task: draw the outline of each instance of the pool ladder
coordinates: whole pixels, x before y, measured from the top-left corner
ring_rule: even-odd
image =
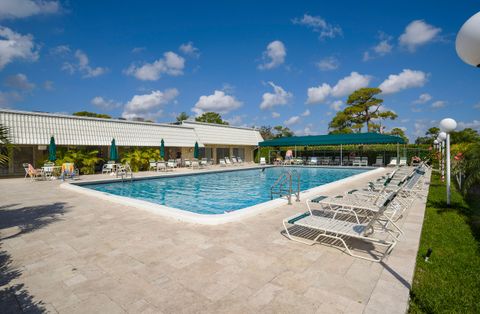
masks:
[[[271,187],[271,198],[273,201],[274,195],[278,195],[279,197],[286,196],[288,201],[288,205],[292,205],[292,196],[296,196],[296,201],[299,202],[300,200],[300,173],[296,169],[283,172],[282,173]],[[296,181],[296,190],[294,190],[293,185],[293,181],[295,177]]]

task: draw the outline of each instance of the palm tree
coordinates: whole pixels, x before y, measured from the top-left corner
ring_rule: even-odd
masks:
[[[8,157],[11,146],[9,136],[9,131],[7,127],[0,124],[0,165],[4,165],[8,163],[9,157]]]

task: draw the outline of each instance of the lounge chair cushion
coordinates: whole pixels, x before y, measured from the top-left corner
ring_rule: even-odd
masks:
[[[367,226],[363,224],[359,224],[345,221],[341,220],[337,220],[330,218],[319,216],[314,216],[308,215],[304,217],[295,220],[294,224],[300,226],[338,234],[356,237],[363,236]]]

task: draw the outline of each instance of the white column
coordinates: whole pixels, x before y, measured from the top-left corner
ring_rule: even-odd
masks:
[[[442,182],[444,181],[445,177],[445,171],[444,173],[445,168],[444,164],[445,160],[444,156],[445,154],[445,141],[442,141],[441,148],[441,178]]]
[[[450,133],[447,133],[446,144],[446,150],[445,154],[446,162],[446,168],[447,176],[446,180],[447,196],[447,205],[450,205],[450,186],[451,182],[450,161]]]

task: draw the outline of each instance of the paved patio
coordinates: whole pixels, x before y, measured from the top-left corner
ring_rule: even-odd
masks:
[[[306,209],[304,202],[283,206],[239,222],[215,226],[196,225],[175,221],[137,209],[94,198],[60,188],[58,181],[31,182],[20,179],[0,179],[1,200],[0,205],[0,298],[1,312],[44,311],[55,313],[256,313],[403,313],[407,310],[409,289],[412,280],[425,206],[425,200],[417,200],[401,221],[406,236],[383,263],[375,263],[353,258],[337,249],[321,245],[308,246],[289,240],[281,234],[283,218]],[[327,194],[343,193],[346,189],[362,186],[379,174],[344,185],[341,189],[330,189]]]

